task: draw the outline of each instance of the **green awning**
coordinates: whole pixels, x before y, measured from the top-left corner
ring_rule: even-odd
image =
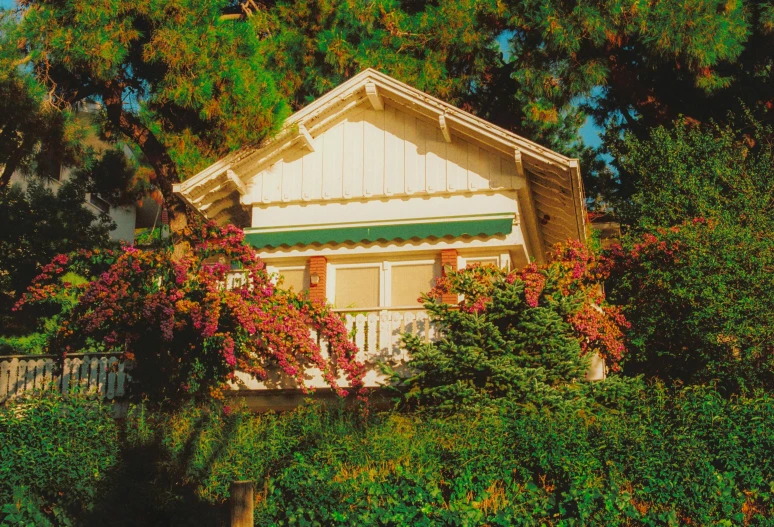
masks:
[[[246,241],[257,248],[302,245],[353,242],[351,243],[436,238],[470,236],[490,236],[511,234],[513,224],[512,218],[498,218],[496,219],[476,219],[457,221],[360,226],[350,227],[291,230],[267,232],[246,232]]]

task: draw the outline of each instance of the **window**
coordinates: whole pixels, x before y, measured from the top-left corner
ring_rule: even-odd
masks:
[[[468,258],[464,258],[464,267],[470,267],[476,264],[483,265],[492,265],[496,267],[510,269],[510,255],[506,254],[503,254],[498,256],[475,256]]]
[[[295,267],[281,268],[277,269],[278,274],[283,277],[283,283],[282,287],[286,289],[291,289],[297,293],[308,291],[310,282],[308,268],[305,266],[299,266]]]
[[[435,278],[440,276],[440,265],[436,263],[413,263],[406,265],[401,265],[396,263],[392,265],[391,284],[391,294],[390,305],[405,307],[418,305],[418,300],[422,293],[427,293],[435,284]]]
[[[371,308],[380,306],[380,283],[381,267],[338,267],[335,272],[335,294],[334,303],[337,308]]]
[[[109,213],[110,207],[109,203],[103,199],[96,193],[90,193],[89,202],[94,206],[102,212],[106,214]]]

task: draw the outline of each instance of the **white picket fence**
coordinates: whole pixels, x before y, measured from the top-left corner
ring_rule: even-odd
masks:
[[[77,389],[82,393],[90,394],[111,400],[123,396],[125,387],[128,381],[127,362],[119,360],[119,354],[71,354],[66,357],[62,370],[58,371],[58,357],[53,355],[21,355],[0,357],[0,403],[18,396],[44,390],[57,390],[66,395],[71,391]]]

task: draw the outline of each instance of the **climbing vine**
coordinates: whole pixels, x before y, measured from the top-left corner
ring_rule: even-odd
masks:
[[[244,234],[239,228],[203,224],[188,228],[191,250],[177,259],[171,250],[147,250],[129,247],[113,252],[84,251],[55,257],[43,270],[14,309],[55,303],[60,310],[57,330],[48,343],[50,352],[62,354],[85,350],[119,352],[137,364],[132,375],[141,394],[162,401],[173,401],[192,396],[220,395],[229,381],[237,381],[237,371],[262,380],[276,367],[306,390],[305,377],[308,367],[318,367],[327,383],[341,395],[361,389],[364,366],[356,360],[357,347],[348,340],[344,322],[325,305],[275,285],[257,253],[244,242]],[[323,350],[309,330],[313,330],[329,347]],[[62,304],[61,298],[75,299],[69,304]]]

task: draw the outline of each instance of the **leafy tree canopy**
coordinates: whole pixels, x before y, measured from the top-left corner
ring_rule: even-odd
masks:
[[[771,142],[771,129],[748,117],[739,131],[729,126],[701,126],[682,121],[672,128],[659,127],[645,140],[628,135],[617,151],[622,166],[629,170],[638,189],[624,213],[633,226],[622,247],[609,252],[613,270],[608,290],[612,301],[622,305],[632,327],[628,334],[631,355],[624,371],[658,376],[668,381],[697,382],[719,381],[727,391],[774,386],[774,364],[772,358],[774,335],[774,306],[771,293],[774,289],[774,243],[771,234],[774,224],[774,149]]]
[[[623,372],[658,377],[667,382],[698,383],[717,382],[728,394],[756,388],[771,389],[774,385],[774,300],[771,294],[774,289],[774,242],[770,236],[720,221],[698,219],[670,229],[661,228],[642,236],[627,238],[623,247],[609,251],[613,270],[608,290],[611,301],[621,305],[631,327],[627,334],[629,356]]]
[[[559,0],[502,3],[494,0],[449,2],[318,0],[249,2],[250,17],[223,19],[221,15],[240,11],[238,3],[226,0],[156,2],[150,1],[23,0],[17,10],[6,13],[2,41],[4,70],[24,64],[56,106],[64,108],[88,96],[104,102],[107,131],[138,146],[153,170],[157,183],[169,201],[172,182],[185,178],[228,151],[272,135],[284,116],[365,67],[374,67],[502,125],[573,155],[583,154],[575,138],[587,112],[614,131],[621,127],[639,132],[682,114],[697,121],[721,117],[741,99],[754,110],[766,112],[773,100],[770,92],[774,9],[768,2],[710,0],[699,2],[570,2]],[[600,175],[603,187],[616,181],[593,162],[593,154],[585,154],[587,176]],[[589,105],[579,106],[581,99],[594,93]]]
[[[26,191],[15,185],[9,188],[0,190],[0,277],[0,324],[6,332],[11,332],[15,329],[29,329],[29,322],[10,315],[10,308],[23,293],[38,273],[41,266],[49,262],[57,254],[70,252],[80,248],[104,247],[109,244],[108,233],[113,224],[108,217],[97,217],[84,206],[86,189],[82,182],[74,180],[66,183],[55,194],[43,184],[31,181]]]
[[[287,113],[287,106],[279,95],[272,74],[265,68],[266,48],[253,25],[220,21],[219,16],[228,3],[224,1],[136,2],[90,2],[89,1],[22,2],[16,25],[4,34],[4,46],[12,46],[24,54],[18,61],[30,63],[38,81],[48,89],[51,103],[62,109],[88,97],[98,98],[104,106],[106,134],[127,140],[140,150],[154,171],[154,182],[171,201],[171,184],[212,160],[215,155],[260,139],[272,131]]]
[[[771,127],[756,120],[748,113],[744,119],[736,119],[724,126],[714,124],[702,126],[681,119],[672,127],[661,126],[652,130],[648,138],[639,139],[631,133],[613,149],[620,165],[627,173],[636,190],[627,206],[621,211],[628,224],[639,233],[655,226],[669,227],[681,224],[687,219],[698,217],[711,218],[763,233],[774,230],[774,145]]]

